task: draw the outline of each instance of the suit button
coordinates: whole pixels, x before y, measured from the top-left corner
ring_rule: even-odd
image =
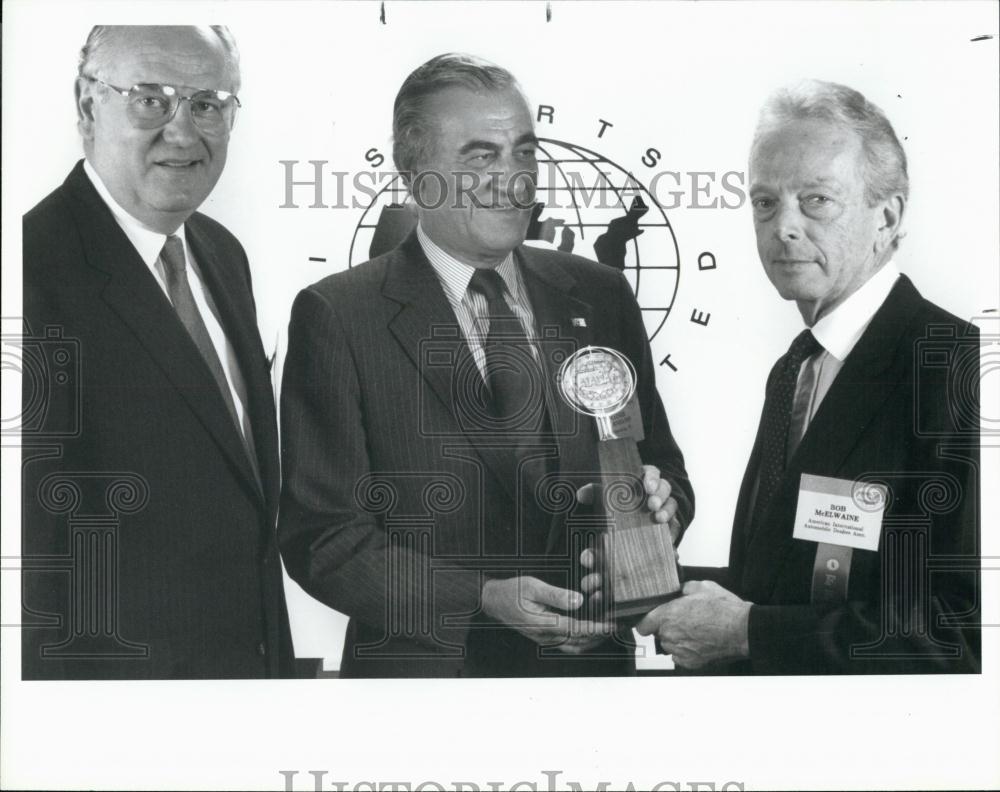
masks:
[[[257,643],[256,649],[258,654],[262,656],[266,656],[266,646],[264,642]]]

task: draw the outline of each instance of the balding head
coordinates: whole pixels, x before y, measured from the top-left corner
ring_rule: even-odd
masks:
[[[235,40],[226,26],[185,27],[181,26],[115,26],[104,25],[93,27],[79,55],[79,76],[101,77],[107,66],[114,58],[116,47],[141,46],[142,39],[152,36],[172,36],[177,34],[182,45],[186,37],[185,33],[194,30],[199,37],[209,41],[216,40],[222,46],[228,65],[230,78],[234,86],[233,93],[240,90],[240,70],[239,53]]]

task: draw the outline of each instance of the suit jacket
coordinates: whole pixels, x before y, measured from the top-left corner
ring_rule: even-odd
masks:
[[[979,671],[979,455],[978,414],[979,341],[977,329],[923,299],[908,278],[902,275],[846,360],[788,464],[784,479],[752,537],[747,534],[763,438],[758,434],[738,498],[726,585],[752,603],[749,625],[750,669],[756,673],[917,673]],[[792,538],[800,480],[802,473],[884,484],[890,493],[877,552],[854,549],[846,602],[822,606],[809,602],[816,543]]]
[[[351,617],[341,670],[343,676],[634,674],[634,647],[626,634],[583,659],[540,648],[518,633],[491,621],[479,611],[483,575],[531,574],[563,587],[577,587],[579,571],[575,566],[588,516],[575,505],[574,489],[593,478],[598,466],[594,420],[576,414],[552,391],[557,362],[587,343],[610,346],[626,354],[638,368],[638,394],[647,438],[639,445],[643,461],[657,465],[673,485],[685,526],[693,515],[693,494],[655,386],[653,365],[640,311],[624,278],[612,269],[578,257],[523,246],[516,251],[536,318],[541,355],[549,384],[548,411],[557,443],[536,486],[513,485],[505,439],[476,432],[458,390],[479,377],[444,292],[414,233],[395,249],[349,271],[337,273],[300,292],[293,307],[282,387],[282,439],[285,476],[278,536],[288,573],[316,598]]]
[[[186,234],[244,377],[261,481],[257,481],[238,432],[209,369],[154,278],[83,171],[81,161],[60,187],[24,216],[24,268],[25,359],[35,356],[35,366],[25,366],[23,443],[23,675],[26,679],[266,677],[290,672],[291,648],[274,530],[280,484],[276,419],[268,365],[257,329],[248,262],[240,243],[218,223],[196,212],[186,223]]]

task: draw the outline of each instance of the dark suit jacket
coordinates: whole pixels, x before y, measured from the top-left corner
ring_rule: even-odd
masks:
[[[217,222],[197,213],[187,220],[186,233],[244,375],[263,491],[257,482],[235,426],[210,371],[157,283],[78,164],[64,183],[24,217],[24,315],[32,336],[25,341],[25,356],[43,376],[25,375],[23,489],[23,675],[25,679],[271,677],[289,671],[291,650],[274,529],[279,489],[276,419],[268,366],[257,329],[248,260],[237,240]]]
[[[726,585],[753,604],[749,624],[750,664],[754,673],[914,673],[979,671],[978,505],[980,497],[978,415],[979,340],[976,329],[922,298],[909,279],[902,275],[845,362],[788,465],[783,483],[751,539],[747,534],[761,446],[759,434],[749,462],[737,505]],[[878,551],[854,550],[846,602],[834,606],[809,603],[816,543],[791,538],[802,473],[882,483],[888,487],[889,498]]]
[[[550,392],[548,407],[558,441],[557,457],[537,489],[512,486],[504,437],[488,437],[471,429],[457,388],[480,376],[474,366],[462,368],[469,352],[446,296],[414,233],[396,249],[353,269],[330,276],[300,293],[293,306],[282,386],[282,437],[285,477],[278,534],[288,573],[316,598],[351,617],[341,672],[346,676],[616,674],[634,672],[634,648],[627,636],[582,660],[551,650],[545,652],[513,630],[500,627],[479,613],[482,571],[501,578],[523,572],[567,588],[578,584],[579,526],[587,520],[577,509],[572,492],[597,470],[594,419],[580,417]],[[579,257],[522,246],[517,252],[539,328],[540,345],[550,383],[561,357],[588,343],[613,347],[626,354],[638,367],[638,393],[647,436],[639,450],[644,461],[659,466],[674,488],[684,526],[693,514],[693,494],[656,390],[649,347],[638,306],[622,274]]]

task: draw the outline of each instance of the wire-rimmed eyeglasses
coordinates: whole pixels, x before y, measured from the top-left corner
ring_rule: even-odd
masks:
[[[153,83],[139,83],[127,89],[112,85],[96,77],[84,76],[88,80],[101,84],[126,99],[128,119],[137,129],[155,129],[166,125],[174,117],[181,102],[188,101],[193,122],[204,133],[213,136],[226,135],[233,127],[237,108],[242,105],[234,93],[209,89],[196,90],[189,95],[182,94],[180,88],[172,85]]]

